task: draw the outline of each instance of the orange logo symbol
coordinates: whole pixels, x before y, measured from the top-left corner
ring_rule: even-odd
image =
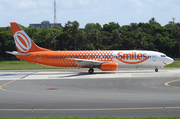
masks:
[[[15,43],[17,48],[22,52],[28,52],[32,45],[31,40],[26,34],[24,31],[17,31],[14,35]]]
[[[137,53],[139,54],[135,53],[137,52],[127,53],[120,52],[118,53],[119,57],[117,57],[118,60],[124,63],[129,64],[138,64],[143,62],[147,60],[148,59],[150,58],[147,56],[146,57],[146,53]],[[124,61],[127,60],[129,61]]]
[[[164,61],[162,62],[166,65],[167,65]]]

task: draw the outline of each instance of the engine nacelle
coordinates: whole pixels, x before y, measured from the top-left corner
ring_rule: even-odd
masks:
[[[103,71],[114,71],[118,69],[118,63],[114,62],[110,62],[106,63],[102,63],[100,69]]]

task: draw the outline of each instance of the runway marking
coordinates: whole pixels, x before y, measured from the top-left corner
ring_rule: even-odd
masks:
[[[57,90],[59,88],[49,88],[46,90]]]
[[[112,96],[111,97],[109,96],[95,96],[81,95],[67,95],[57,94],[53,94],[39,93],[26,92],[16,91],[8,90],[1,87],[3,87],[7,85],[16,81],[18,79],[14,79],[16,80],[13,80],[0,86],[0,90],[2,90],[8,92],[19,93],[30,94],[43,95],[47,95],[58,96],[71,97],[92,97],[105,98],[112,98]],[[118,96],[113,96],[115,98],[116,97],[120,97]]]
[[[1,88],[3,87],[15,81],[17,81],[15,80],[17,79],[13,80],[0,86],[0,90],[8,91],[8,90]]]
[[[171,81],[165,83],[166,86],[177,88],[180,88],[180,87],[176,86],[174,86],[170,85],[170,83],[178,81],[180,81],[180,79]]]
[[[71,97],[82,97],[86,98],[90,97],[99,98],[114,98],[119,97],[124,98],[122,97],[127,97],[131,98],[133,96],[104,96],[96,95],[92,96],[91,94],[91,96],[85,95],[68,95],[58,94],[54,94],[40,93],[26,92],[18,91],[8,90],[1,87],[3,87],[7,85],[16,81],[18,80],[16,79],[14,80],[13,80],[0,86],[0,90],[2,90],[8,92],[19,93],[26,94],[41,95],[47,95],[56,96]],[[176,80],[165,83],[165,85],[170,86],[169,83],[171,82],[180,81],[180,79],[178,80]],[[106,87],[111,89],[115,89],[117,88],[110,87]],[[180,88],[180,87],[172,86],[170,87],[173,87]]]
[[[164,110],[169,109],[180,109],[180,107],[143,107],[139,108],[97,108],[91,109],[93,108],[89,109],[0,109],[0,111],[30,111],[34,112],[35,111],[109,111],[124,110],[151,110],[155,109],[156,110],[160,109]]]

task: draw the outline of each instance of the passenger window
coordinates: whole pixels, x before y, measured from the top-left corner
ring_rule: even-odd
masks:
[[[161,55],[161,57],[167,57],[165,55]]]

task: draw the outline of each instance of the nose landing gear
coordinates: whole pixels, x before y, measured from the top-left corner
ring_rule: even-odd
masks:
[[[155,68],[155,72],[158,72],[158,68]]]

